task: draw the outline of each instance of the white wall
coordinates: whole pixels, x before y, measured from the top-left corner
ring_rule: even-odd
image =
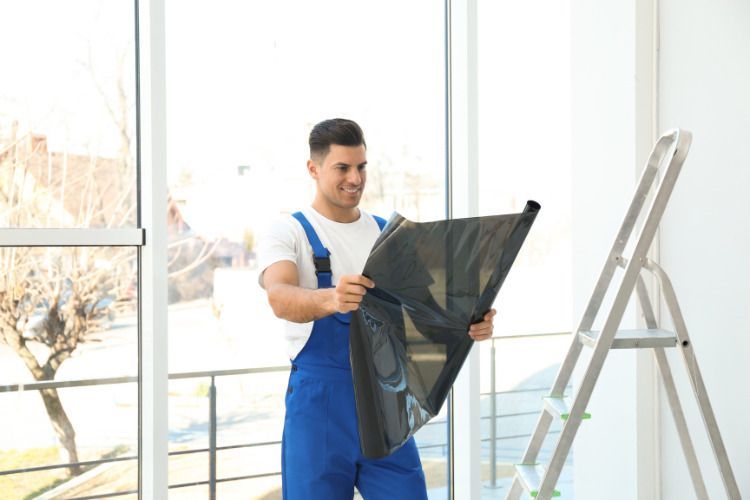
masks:
[[[572,104],[573,228],[573,297],[575,316],[579,318],[588,302],[594,285],[614,240],[655,137],[655,13],[654,0],[631,0],[623,2],[576,1],[571,3]],[[654,365],[650,351],[611,351],[589,405],[593,418],[583,424],[574,446],[575,498],[596,498],[605,492],[608,499],[650,499],[658,496],[657,396]],[[643,322],[632,304],[623,317],[621,328],[640,327]],[[619,285],[623,273],[617,272],[611,286],[610,299]],[[583,359],[578,372],[580,378],[587,359]],[[605,300],[602,315],[608,311],[609,300]],[[601,327],[603,315],[594,327]],[[658,252],[658,240],[653,247]]]
[[[635,63],[635,19],[633,2],[599,2],[595,0],[571,1],[572,127],[572,175],[573,197],[572,216],[574,317],[577,324],[586,306],[627,207],[635,181],[635,83],[633,78]],[[636,499],[636,451],[635,400],[636,357],[633,352],[614,352],[607,361],[588,408],[593,418],[582,424],[573,447],[575,498],[585,499],[606,497],[612,499]],[[636,320],[631,310],[622,322],[631,328]],[[578,367],[583,367],[591,350],[586,349]]]
[[[651,65],[654,51],[649,44],[654,0],[603,2],[589,0],[571,2],[572,49],[573,280],[575,317],[581,316],[641,169],[649,136],[677,126],[694,132],[692,148],[665,215],[657,247],[659,259],[673,280],[741,492],[750,496],[750,435],[743,424],[750,409],[745,382],[750,380],[750,274],[743,264],[750,248],[750,149],[750,3],[743,1],[660,0],[659,64]],[[576,498],[597,498],[605,491],[611,499],[695,498],[664,394],[654,406],[653,363],[633,352],[614,352],[606,363],[589,407],[594,419],[583,424],[574,446]],[[671,352],[672,366],[711,498],[724,498],[723,488],[681,360]],[[633,308],[625,316],[623,325],[628,328],[640,322]],[[658,68],[658,87],[650,85],[656,75],[652,68]]]
[[[750,436],[746,423],[750,409],[748,382],[750,377],[750,271],[746,264],[750,247],[750,29],[750,3],[743,0],[661,0],[661,36],[659,118],[660,128],[682,127],[693,132],[693,144],[664,218],[661,237],[661,263],[672,278],[726,447],[743,496],[750,496]],[[668,407],[662,405],[661,419],[662,437],[662,494],[664,499],[688,499],[694,497]],[[687,408],[689,421],[711,498],[725,498],[715,462],[692,399],[681,361],[673,356],[673,370]]]

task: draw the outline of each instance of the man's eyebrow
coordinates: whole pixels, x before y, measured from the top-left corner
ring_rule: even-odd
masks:
[[[347,163],[343,162],[338,162],[333,165],[335,166],[341,166],[350,167],[351,165]],[[367,164],[367,162],[360,163],[362,164],[356,165],[359,167],[366,166]]]

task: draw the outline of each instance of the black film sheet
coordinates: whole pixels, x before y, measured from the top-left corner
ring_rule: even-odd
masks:
[[[394,213],[373,247],[362,274],[374,280],[375,287],[367,292],[358,310],[352,314],[350,333],[350,353],[362,453],[370,459],[390,455],[439,412],[474,342],[468,335],[469,326],[481,320],[490,309],[540,209],[540,204],[528,200],[523,213],[416,223]]]

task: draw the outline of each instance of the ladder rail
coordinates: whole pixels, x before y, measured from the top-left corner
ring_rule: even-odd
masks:
[[[630,205],[610,251],[578,328],[574,331],[571,346],[552,387],[550,396],[561,397],[573,373],[582,348],[577,337],[579,331],[590,331],[618,266],[622,266],[624,261],[622,255],[635,227],[659,171],[660,166],[671,148],[675,144],[675,152],[681,151],[680,157],[673,156],[667,168],[673,175],[663,175],[659,191],[669,176],[671,185],[663,202],[665,206],[686,155],[692,138],[688,131],[672,130],[658,139],[643,171],[634,197]]]
[[[663,348],[654,348],[653,353],[665,390],[680,442],[697,498],[701,500],[708,500],[709,498],[706,486],[700,468],[694,446],[690,437],[686,419],[680,402],[676,387],[666,355]],[[646,323],[648,329],[657,329],[658,325],[641,272],[638,277],[636,291]]]
[[[719,429],[695,355],[693,347],[688,335],[687,328],[671,281],[662,268],[654,262],[647,260],[644,267],[648,270],[653,272],[658,279],[663,292],[664,298],[674,324],[676,333],[681,346],[681,354],[686,367],[694,394],[698,402],[699,410],[708,434],[714,456],[717,462],[725,489],[731,500],[740,500],[741,496]]]
[[[523,486],[522,488],[517,472],[514,476],[511,486],[506,496],[506,500],[518,500],[523,492]]]
[[[524,488],[531,490],[538,499],[545,500],[551,498],[606,359],[617,335],[627,306],[635,290],[650,335],[660,331],[641,271],[648,270],[654,275],[675,327],[675,334],[688,374],[726,491],[731,500],[741,500],[739,491],[696,359],[672,284],[665,272],[647,256],[692,141],[690,132],[675,129],[661,136],[657,141],[642,174],[636,192],[616,237],[577,330],[573,332],[571,346],[559,370],[549,396],[561,399],[579,359],[583,344],[593,338],[591,330],[614,276],[617,266],[625,268],[624,274],[595,343],[593,352],[570,407],[557,400],[543,408],[506,499],[518,500]],[[656,364],[662,379],[696,494],[700,500],[708,499],[707,490],[664,348],[650,340],[639,345],[637,341],[631,347],[652,347]],[[547,469],[536,465],[536,459],[547,435],[555,412],[567,415],[555,444]],[[671,155],[656,188],[637,236],[631,259],[626,259],[623,254],[637,224],[658,174],[670,151]]]
[[[659,139],[650,157],[637,192],[620,233],[629,235],[624,241],[617,240],[615,247],[624,246],[629,238],[642,209],[651,187],[645,184],[643,180],[654,180],[659,167],[673,144],[673,154],[660,181],[642,228],[639,232],[633,253],[626,266],[625,273],[598,339],[591,359],[582,378],[570,411],[570,417],[566,420],[539,488],[539,498],[546,498],[551,496],[582,419],[583,414],[588,404],[629,301],[631,297],[644,262],[687,154],[691,138],[688,132],[675,131]],[[595,310],[597,313],[607,287],[602,291],[596,291],[581,325],[591,328],[594,318],[585,316]],[[610,255],[605,266],[605,271],[614,270],[618,262]],[[557,389],[562,381],[558,378],[553,389]],[[600,303],[592,308],[594,298]]]
[[[535,428],[521,462],[522,464],[531,465],[535,463],[536,459],[553,420],[552,416],[545,411],[542,411],[539,417]]]
[[[617,266],[625,266],[625,273],[596,343],[592,355],[554,448],[549,466],[542,474],[537,492],[537,498],[544,499],[550,498],[563,467],[605,361],[623,317],[626,308],[636,286],[645,290],[640,274],[677,178],[684,162],[691,142],[691,133],[675,129],[664,134],[657,140],[642,174],[635,194],[602,269],[578,328],[573,334],[569,351],[559,370],[550,393],[551,397],[563,397],[565,388],[569,383],[583,347],[579,337],[580,331],[590,331],[613,279]],[[536,460],[552,420],[552,415],[543,409],[523,457],[523,464],[532,465]],[[629,261],[622,256],[641,215],[655,181],[657,186],[643,224],[637,236],[636,244]],[[520,495],[520,482],[517,474],[507,498],[514,499]],[[671,150],[672,154],[660,181],[657,177]],[[649,302],[648,309],[653,319],[653,311]]]
[[[597,315],[604,297],[613,277],[619,261],[636,225],[638,219],[648,198],[648,194],[657,178],[660,166],[673,145],[680,149],[685,149],[685,155],[690,143],[690,136],[689,132],[674,129],[664,134],[657,141],[642,173],[635,194],[615,239],[586,310],[585,310],[579,330],[590,330]],[[675,161],[674,156],[666,170],[677,169],[676,174],[678,174],[684,160],[684,154],[680,161]],[[661,185],[668,177],[664,175]]]
[[[582,421],[582,416],[588,405],[608,352],[611,347],[618,326],[612,321],[608,321],[601,333],[594,348],[594,352],[583,376],[573,401],[568,419],[564,422],[551,456],[547,470],[541,480],[538,498],[543,499],[550,498],[568,455],[578,429]],[[616,314],[610,314],[610,318],[614,318],[618,311],[612,311]]]
[[[539,498],[545,499],[551,497],[555,485],[559,477],[588,404],[608,354],[635,286],[636,280],[639,276],[642,260],[641,255],[645,256],[655,232],[655,226],[651,224],[646,226],[652,231],[642,231],[633,258],[628,262],[624,276],[604,325],[595,345],[593,354],[582,378],[570,409],[570,416],[564,423],[551,457],[548,467],[541,481],[539,489]],[[652,212],[647,220],[653,222]]]
[[[663,348],[654,348],[654,354],[665,389],[672,414],[676,426],[681,447],[683,451],[696,495],[699,500],[709,500],[707,489],[700,468],[694,446],[690,437],[684,412],[680,403],[676,387],[666,355]]]
[[[597,345],[602,342],[610,348],[617,329],[620,325],[625,310],[634,290],[642,268],[647,260],[647,253],[651,245],[685,159],[690,145],[691,137],[688,132],[674,132],[665,137],[676,137],[674,153],[660,182],[642,228],[641,229],[631,258],[627,261],[625,273],[603,327]],[[662,157],[669,149],[667,144],[662,142],[662,135],[649,160],[647,169],[657,169]],[[645,198],[648,193],[640,190],[635,198]],[[593,318],[584,320],[588,329],[593,323]],[[616,267],[616,262],[610,262],[611,267]],[[638,217],[630,213],[628,217]],[[631,219],[633,225],[636,219]]]

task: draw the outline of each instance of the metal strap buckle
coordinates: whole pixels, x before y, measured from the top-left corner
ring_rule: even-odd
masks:
[[[331,268],[330,257],[314,257],[314,263],[316,271],[316,274],[325,273],[331,273]]]

